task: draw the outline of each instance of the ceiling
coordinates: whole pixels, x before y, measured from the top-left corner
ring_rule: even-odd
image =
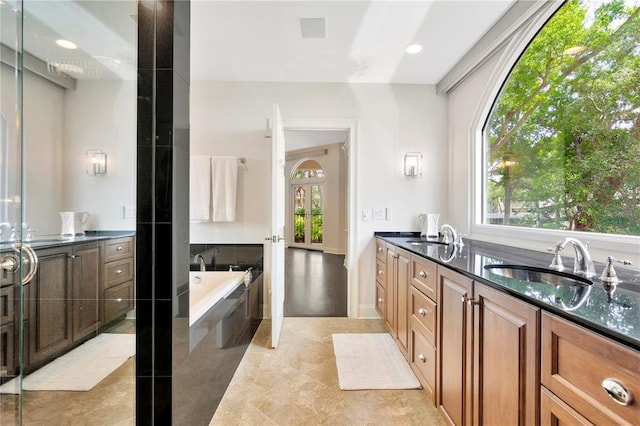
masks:
[[[21,5],[15,0],[0,0],[0,42],[16,51],[19,44],[18,32],[19,10],[23,16],[23,43],[25,51],[45,62],[49,74],[59,77],[72,77],[80,80],[87,79],[121,79],[134,80],[137,76],[137,41],[136,2],[119,0],[100,1],[92,0],[74,1],[66,0],[50,1],[34,0],[26,1]],[[57,39],[66,39],[74,42],[78,48],[70,50],[60,47],[55,43]]]
[[[243,1],[191,0],[191,80],[238,81],[391,83],[436,84],[465,54],[516,0],[448,0],[382,1],[374,0],[338,1]],[[24,2],[25,29],[24,36],[25,50],[46,62],[53,73],[61,71],[77,79],[100,78],[136,79],[137,42],[136,2],[129,0],[36,1]],[[16,0],[0,0],[2,43],[9,46],[15,45]],[[300,18],[325,18],[326,37],[302,39]],[[55,45],[56,38],[71,39],[79,45],[77,50],[67,50]],[[404,51],[405,46],[416,42],[423,46],[422,52],[411,56]]]
[[[446,74],[516,0],[367,1],[220,1],[191,0],[191,80],[295,82],[335,82],[437,84]],[[326,37],[318,39],[302,39],[300,18],[326,18]],[[405,47],[416,42],[423,46],[422,52],[413,56],[404,52]]]

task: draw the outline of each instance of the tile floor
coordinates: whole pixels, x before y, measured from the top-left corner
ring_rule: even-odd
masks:
[[[38,392],[34,391],[24,392],[22,424],[27,426],[38,425],[73,425],[114,426],[135,425],[135,357],[132,357],[92,389],[84,392],[42,391]],[[0,425],[5,426],[18,425],[17,411],[18,403],[18,395],[0,395]],[[135,321],[126,319],[107,331],[114,333],[135,333]]]
[[[210,424],[214,425],[369,425],[444,425],[436,409],[421,390],[340,391],[339,387],[332,342],[332,333],[386,332],[382,320],[357,320],[345,318],[285,318],[279,347],[274,350],[269,348],[270,340],[270,321],[263,321],[236,372]]]

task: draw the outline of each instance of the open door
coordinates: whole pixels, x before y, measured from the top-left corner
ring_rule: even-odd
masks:
[[[284,275],[284,253],[285,243],[284,239],[285,213],[285,179],[284,175],[285,159],[285,150],[284,129],[282,119],[278,105],[274,104],[273,108],[272,127],[272,197],[271,202],[272,206],[271,265],[271,305],[272,327],[272,347],[276,348],[278,344],[284,316],[284,300],[285,296]]]

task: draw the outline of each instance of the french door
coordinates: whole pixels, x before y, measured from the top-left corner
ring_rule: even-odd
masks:
[[[322,250],[323,240],[323,187],[322,183],[293,183],[291,187],[292,212],[291,229],[292,240],[289,245],[295,247],[311,249]]]

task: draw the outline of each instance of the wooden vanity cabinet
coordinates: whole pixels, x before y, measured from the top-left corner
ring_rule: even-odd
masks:
[[[396,252],[394,270],[395,268],[396,308],[396,331],[395,336],[400,349],[406,359],[409,359],[409,351],[410,347],[409,340],[410,333],[409,312],[409,299],[411,260],[411,254],[399,248]]]
[[[39,268],[30,283],[30,293],[28,301],[29,311],[29,342],[28,365],[41,363],[49,357],[64,349],[73,343],[71,298],[72,292],[72,250],[70,246],[41,249],[36,251],[39,261]]]
[[[134,278],[135,274],[134,267],[134,237],[127,237],[118,239],[104,241],[103,250],[105,254],[103,270],[104,280],[104,286],[102,298],[103,302],[103,322],[105,325],[124,315],[134,307]]]
[[[17,286],[4,278],[0,289],[0,381],[14,376],[15,364],[17,360],[15,338],[16,334],[14,317],[15,297]],[[0,271],[4,276],[9,274],[5,271]]]
[[[576,424],[638,424],[640,415],[640,352],[632,349],[568,321],[545,312],[542,316],[541,381],[543,386],[542,391],[541,417],[543,424],[556,424],[566,418],[585,420],[568,422]],[[607,378],[619,387],[611,396],[604,388],[604,382]],[[630,400],[623,403],[621,396],[625,393],[630,396]]]
[[[101,252],[99,243],[74,246],[71,254],[72,270],[72,278],[73,336],[73,342],[77,341],[92,333],[96,333],[101,324],[102,296],[101,265]]]
[[[438,268],[438,298],[439,316],[438,343],[437,406],[447,423],[456,425],[507,424],[538,425],[539,387],[539,309],[506,294],[445,268]]]
[[[436,264],[418,256],[412,254],[410,269],[409,317],[410,321],[410,365],[423,387],[429,399],[435,404],[436,400],[437,344],[436,334],[437,330],[437,315],[438,309],[436,287]]]
[[[409,354],[409,316],[408,312],[410,265],[411,253],[386,243],[380,239],[376,239],[376,309],[383,319],[390,334],[395,338],[402,353],[408,360]]]

